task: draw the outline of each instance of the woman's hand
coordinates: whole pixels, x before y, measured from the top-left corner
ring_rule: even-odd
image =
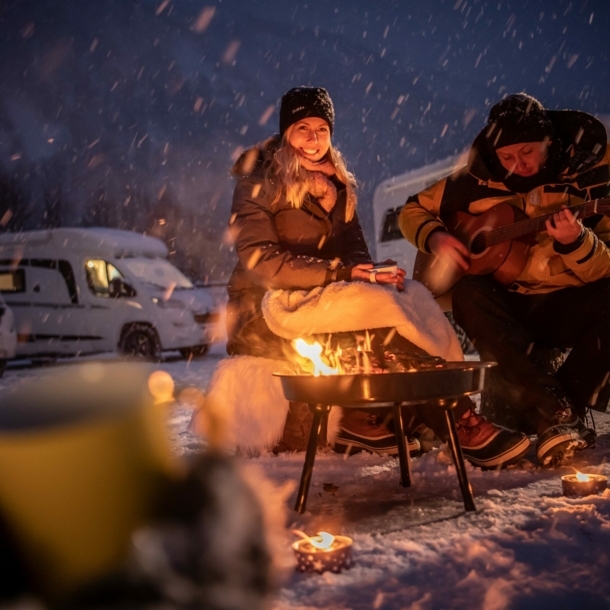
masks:
[[[546,229],[553,239],[564,245],[568,245],[574,243],[579,237],[583,229],[581,221],[564,205],[561,211],[554,214],[551,218],[547,219],[545,223]]]
[[[351,277],[351,281],[361,281],[369,283],[386,284],[392,284],[396,286],[397,290],[404,291],[404,281],[406,274],[405,270],[398,268],[396,275],[390,272],[377,272],[373,271],[373,263],[358,264],[352,268]],[[395,261],[387,260],[383,264],[396,264]]]
[[[443,262],[453,264],[459,267],[465,271],[469,270],[470,262],[470,253],[467,247],[455,237],[444,231],[436,231],[429,236],[428,241],[428,247],[431,253]]]

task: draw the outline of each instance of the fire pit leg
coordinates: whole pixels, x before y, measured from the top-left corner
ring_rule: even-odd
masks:
[[[400,403],[394,403],[393,410],[393,414],[395,430],[397,441],[398,453],[401,477],[400,482],[403,487],[411,487],[411,461],[406,440],[403,420],[402,415],[402,411],[400,407]]]
[[[449,432],[449,444],[456,469],[466,511],[476,511],[472,490],[467,475],[463,454],[459,443],[454,415],[452,409],[444,407],[447,425]]]
[[[330,405],[314,405],[310,404],[309,407],[313,414],[313,419],[310,431],[304,464],[295,506],[295,510],[301,514],[305,512],[307,497],[311,481],[319,436],[322,428],[323,420],[327,417],[331,407]]]

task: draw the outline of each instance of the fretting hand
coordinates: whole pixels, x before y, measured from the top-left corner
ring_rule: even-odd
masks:
[[[568,245],[574,243],[579,237],[583,229],[582,222],[564,205],[561,210],[545,221],[546,230],[553,239],[564,245]]]

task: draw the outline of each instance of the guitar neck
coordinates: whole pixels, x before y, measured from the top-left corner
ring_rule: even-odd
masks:
[[[519,238],[531,234],[546,230],[545,222],[557,212],[553,212],[544,215],[519,221],[507,226],[501,227],[477,236],[474,241],[478,241],[479,236],[485,241],[484,247],[488,247],[502,242]],[[569,207],[570,211],[576,216],[580,218],[585,218],[593,215],[606,213],[610,211],[610,198],[602,198]]]

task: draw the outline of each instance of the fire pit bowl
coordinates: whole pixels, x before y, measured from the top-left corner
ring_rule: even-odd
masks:
[[[445,400],[478,393],[483,390],[486,370],[496,365],[492,362],[470,362],[460,361],[443,363],[434,368],[425,368],[402,372],[385,373],[325,375],[317,376],[305,374],[276,374],[281,380],[283,391],[286,398],[291,401],[313,404],[333,404],[346,406],[355,404],[408,402],[413,404],[431,401]]]
[[[284,395],[288,401],[308,403],[313,416],[305,459],[295,509],[300,513],[304,512],[313,470],[318,439],[332,405],[348,408],[361,406],[378,407],[392,405],[397,442],[402,486],[407,487],[411,486],[411,461],[407,447],[401,409],[403,405],[426,404],[444,410],[449,435],[448,442],[454,461],[466,511],[476,511],[472,490],[468,481],[462,450],[459,443],[453,409],[458,403],[458,398],[478,393],[483,391],[486,371],[496,364],[492,362],[460,362],[444,362],[432,368],[421,368],[403,372],[326,375],[318,376],[307,374],[275,374],[280,378]]]

